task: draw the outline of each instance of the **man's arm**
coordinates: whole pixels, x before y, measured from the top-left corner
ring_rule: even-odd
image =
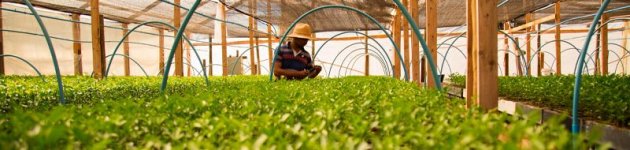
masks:
[[[281,68],[282,64],[281,62],[277,61],[275,63],[274,69],[274,73],[276,76],[277,77],[281,76],[285,76],[289,78],[296,78],[301,79],[299,78],[304,78],[308,75],[308,71],[304,70],[303,71],[299,71],[288,69],[283,69]]]

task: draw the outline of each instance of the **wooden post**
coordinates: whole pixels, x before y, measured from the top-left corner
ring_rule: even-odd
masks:
[[[175,76],[183,76],[183,58],[182,41],[181,39],[179,43],[177,43],[177,47],[175,53],[175,73],[174,71]],[[178,29],[180,28],[181,24],[181,11],[179,7],[178,6],[174,6],[173,20],[175,28]],[[180,5],[180,0],[174,0],[174,2],[176,5]],[[175,36],[174,34],[175,37],[177,33],[175,32],[174,32]]]
[[[602,54],[601,65],[602,72],[601,72],[604,76],[608,75],[609,70],[608,69],[609,58],[608,39],[608,24],[602,24],[606,22],[609,20],[609,16],[607,14],[603,14],[601,18],[600,24],[601,26],[600,32],[601,34],[601,50]],[[604,0],[600,0],[602,1]]]
[[[165,63],[164,56],[164,30],[162,29],[158,29],[159,35],[159,66],[160,74],[163,74],[164,72]]]
[[[250,63],[250,67],[251,75],[255,75],[257,73],[256,68],[255,66],[254,68],[255,62],[255,54],[254,43],[255,45],[254,36],[254,31],[253,33],[254,27],[254,19],[251,15],[249,18],[248,16],[249,22],[249,26],[248,26],[250,30],[248,30],[249,40],[249,53],[250,53],[249,57]],[[253,6],[252,8],[254,2],[251,0],[249,2],[249,13],[251,14],[255,13],[253,11]]]
[[[411,45],[411,54],[412,52],[411,59],[411,68],[412,76],[411,76],[414,82],[419,86],[421,86],[421,70],[420,63],[420,50],[419,39],[415,34],[411,34],[412,38]],[[411,14],[414,19],[413,21],[417,24],[419,24],[419,5],[417,0],[411,0]]]
[[[526,32],[526,40],[525,38],[526,46],[526,64],[528,64],[526,70],[528,76],[532,75],[531,74],[531,53],[531,48],[532,50],[531,43],[531,36],[530,32],[532,32],[532,27],[530,26],[531,27],[527,27]],[[532,15],[531,13],[527,13],[525,16],[525,19],[527,23],[531,22],[533,19],[532,20]]]
[[[229,72],[228,68],[227,53],[227,36],[226,34],[227,30],[225,22],[221,22],[221,27],[220,25],[221,31],[221,35],[222,59],[222,64],[223,76],[228,76]],[[222,18],[226,18],[226,13],[225,15],[226,10],[225,6],[221,3],[220,2],[219,6],[221,10],[219,11],[223,12],[221,14],[223,15]]]
[[[545,53],[540,53],[539,56],[539,63],[538,68],[539,72],[541,72],[542,69],[546,67],[544,67],[545,63]],[[538,77],[539,76],[543,76],[543,74],[541,73],[539,73]]]
[[[426,70],[427,66],[426,65],[426,61],[425,57],[421,57],[420,60],[420,71],[421,69],[419,83],[421,85],[426,82],[426,74],[427,72],[422,70]]]
[[[516,67],[515,68],[517,71],[517,75],[519,76],[523,76],[523,73],[521,60],[521,53],[518,48],[520,44],[519,43],[519,38],[517,37],[513,40],[515,40],[513,44],[515,54],[516,54],[515,60],[516,64],[515,62]]]
[[[365,66],[365,70],[364,72],[365,76],[369,76],[370,74],[369,72],[370,70],[369,55],[367,55],[368,53],[368,30],[366,27],[365,32],[366,36],[365,37],[365,63],[364,68]]]
[[[509,41],[509,37],[506,35],[504,35],[504,38],[503,42],[505,52],[504,53],[504,65],[503,63],[504,76],[509,76]],[[510,25],[509,21],[506,21],[503,25],[503,29],[505,30],[509,30],[510,29]]]
[[[477,61],[475,69],[476,75],[476,81],[474,85],[476,89],[475,98],[480,107],[485,110],[494,110],[498,105],[498,75],[497,70],[498,66],[497,59],[497,35],[498,31],[497,24],[497,0],[487,0],[485,1],[475,1],[476,12],[474,17],[473,17],[475,25],[474,26],[475,30],[474,34],[474,44],[476,52],[475,53]]]
[[[555,45],[556,63],[555,61],[556,69],[556,75],[562,75],[562,66],[561,43],[561,28],[559,24],[561,23],[561,17],[560,13],[561,9],[560,1],[557,1],[555,5],[555,22],[557,26],[555,28]]]
[[[202,69],[206,70],[205,69],[205,66],[207,66],[207,60],[205,59],[203,59],[202,64]],[[207,74],[206,73],[206,75],[207,75]]]
[[[0,75],[5,75],[5,70],[4,57],[0,57]],[[0,32],[0,55],[3,55],[4,53],[3,35],[3,32]],[[2,11],[0,11],[0,30],[4,29],[3,28],[3,23],[2,25],[3,19]],[[2,8],[2,1],[4,0],[0,0],[0,8]]]
[[[596,37],[596,41],[595,46],[596,46],[595,53],[595,65],[594,74],[596,75],[600,75],[600,71],[601,59],[600,54],[601,46],[600,48],[601,40],[601,33],[602,29],[598,30],[598,33]]]
[[[401,12],[398,8],[394,19],[392,29],[394,41],[394,42],[400,49],[401,43],[401,36],[400,32],[401,22]],[[400,58],[397,52],[396,53],[396,49],[393,49],[392,52],[394,57],[393,62],[394,77],[397,79],[400,79],[401,73],[401,67]]]
[[[184,46],[184,49],[181,49],[186,52],[186,58],[185,58],[189,64],[188,66],[187,64],[187,76],[192,76],[191,57],[190,50],[191,47],[187,44],[182,46]],[[185,32],[185,36],[187,37],[191,37],[190,34],[191,36],[190,32]]]
[[[267,24],[267,32],[268,52],[268,57],[269,67],[271,67],[273,62],[274,62],[273,58],[274,54],[272,49],[273,49],[272,43],[273,37],[271,33],[272,33],[271,24]],[[271,0],[267,0],[267,14],[266,14],[268,18],[271,18]],[[269,68],[270,70],[273,68]]]
[[[126,76],[130,76],[130,61],[128,57],[125,57],[124,60],[124,75]],[[124,55],[130,56],[129,51],[130,47],[129,46],[129,38],[131,37],[126,37],[123,44],[123,51]],[[122,23],[123,31],[122,35],[124,35],[128,33],[128,24],[126,23]]]
[[[403,18],[401,19],[402,23],[402,25],[403,39],[402,37],[403,42],[403,46],[402,50],[404,51],[403,53],[404,57],[403,55],[404,60],[403,60],[405,67],[407,77],[408,75],[409,77],[410,65],[409,67],[410,61],[410,44],[409,39],[410,41],[409,32],[409,26],[408,22],[411,21]],[[403,4],[408,10],[409,8],[409,6],[408,1],[410,0],[402,0]]]
[[[213,39],[212,35],[209,35],[209,50],[208,54],[209,52],[208,63],[209,61],[208,70],[209,76],[213,76],[213,55],[212,57],[213,48],[212,39]]]
[[[537,76],[541,76],[542,74],[542,70],[544,66],[539,63],[544,62],[542,57],[543,52],[540,48],[541,46],[541,42],[542,42],[540,30],[541,30],[541,24],[538,24],[534,27],[536,27],[536,38],[537,42],[536,47],[537,52],[539,49],[541,50],[537,53],[539,54],[538,61],[539,64],[537,69]]]
[[[437,19],[438,15],[437,8],[438,4],[438,0],[426,0],[426,40],[430,53],[430,55],[434,58],[432,63],[437,65],[438,56],[437,58],[437,25],[438,21]],[[427,85],[430,89],[431,88],[435,87],[435,84],[439,84],[441,83],[436,83],[434,82],[434,78],[440,78],[438,77],[434,77],[432,73],[428,73],[431,71],[427,70],[426,71],[428,76],[427,79]],[[495,40],[496,38],[496,33],[495,35]],[[442,58],[445,59],[447,58]]]
[[[93,62],[94,78],[98,79],[102,79],[105,71],[105,67],[103,66],[105,63],[105,52],[104,37],[103,18],[100,14],[99,5],[99,0],[92,0],[90,4],[91,6],[91,19],[92,27],[91,25],[92,37]]]
[[[80,76],[83,74],[82,63],[81,46],[80,39],[81,41],[80,25],[79,20],[80,22],[80,14],[72,14],[71,17],[74,22],[72,23],[73,43],[73,48],[74,60],[73,58],[74,66],[74,73],[76,76]]]
[[[257,63],[256,68],[256,74],[259,75],[261,74],[261,67],[260,54],[260,50],[259,43],[260,45],[259,36],[257,35],[255,36],[256,56]],[[257,16],[257,0],[254,0],[253,9],[254,15]],[[258,31],[258,23],[255,22],[254,24],[254,28],[257,33]]]
[[[467,0],[467,57],[468,55],[467,64],[466,87],[466,104],[467,108],[472,108],[478,104],[475,98],[477,97],[476,93],[477,89],[477,83],[476,78],[477,74],[476,69],[477,71],[476,59],[477,55],[476,54],[477,51],[475,46],[477,43],[475,39],[477,34],[475,26],[479,24],[476,23],[476,15],[477,11],[476,2],[475,0]]]

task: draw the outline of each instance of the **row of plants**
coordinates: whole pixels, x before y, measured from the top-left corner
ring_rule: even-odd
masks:
[[[162,77],[112,77],[102,80],[98,80],[85,76],[66,76],[62,78],[64,85],[64,93],[68,104],[90,104],[102,102],[104,100],[132,98],[140,99],[149,98],[154,98],[160,95],[160,88]],[[8,112],[15,108],[24,109],[48,109],[52,106],[59,105],[57,85],[54,76],[45,77],[46,81],[43,81],[39,78],[24,76],[0,76],[0,112]],[[169,79],[169,85],[166,91],[169,94],[181,94],[198,90],[204,90],[206,86],[205,81],[201,78],[182,78],[174,77]]]
[[[558,119],[538,126],[536,121],[498,113],[487,113],[477,109],[466,109],[462,100],[448,98],[438,91],[421,89],[414,84],[385,77],[350,77],[334,79],[316,79],[301,81],[282,81],[270,82],[264,77],[231,77],[212,80],[213,85],[205,91],[143,99],[124,97],[88,106],[75,105],[55,106],[48,110],[16,109],[0,116],[0,145],[9,149],[25,148],[34,149],[124,149],[275,149],[496,149],[571,149],[571,134],[560,125]],[[605,149],[609,144],[596,145],[592,142],[596,135],[579,134],[578,139],[581,148],[597,146]]]
[[[579,116],[602,121],[615,125],[630,128],[630,92],[627,91],[630,89],[630,76],[622,75],[594,76],[587,75],[582,78],[581,89],[579,103]],[[519,101],[566,112],[570,112],[572,104],[572,97],[575,79],[575,76],[566,76],[517,77],[499,77],[499,96],[512,100]],[[450,75],[450,83],[457,86],[465,87],[465,83],[466,77],[461,75]]]

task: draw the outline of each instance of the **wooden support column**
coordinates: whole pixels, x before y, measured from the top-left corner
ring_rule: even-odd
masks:
[[[401,25],[401,12],[398,8],[394,19],[392,27],[392,33],[394,40],[394,42],[400,50],[404,50],[401,47],[401,31],[400,33]],[[397,79],[400,79],[401,73],[401,66],[400,59],[401,59],[396,50],[397,49],[392,49],[393,57],[394,57],[393,62],[394,77]]]
[[[5,75],[5,70],[4,57],[0,57],[0,75]],[[3,33],[4,32],[0,32],[0,55],[3,55],[4,53]],[[3,19],[2,11],[0,11],[0,30],[4,29],[3,28],[3,23],[2,25]],[[0,8],[2,8],[2,1],[4,0],[0,0]]]
[[[213,76],[213,58],[212,54],[213,50],[212,41],[213,38],[212,35],[209,35],[209,50],[208,54],[209,52],[208,63],[209,61],[208,70],[209,76]]]
[[[596,40],[595,47],[596,45],[595,54],[595,65],[594,74],[596,75],[600,75],[600,71],[601,59],[600,55],[601,45],[600,47],[601,41],[601,31],[602,31],[601,29],[597,31],[599,33],[596,36]]]
[[[600,20],[601,30],[600,28],[601,37],[600,35],[601,41],[601,47],[602,53],[601,63],[601,72],[604,76],[608,75],[609,69],[609,64],[608,66],[609,60],[609,50],[608,43],[609,39],[608,34],[609,31],[608,26],[607,24],[601,24],[606,22],[611,18],[606,14],[602,14],[601,21]],[[603,0],[600,0],[600,2],[603,2]]]
[[[126,76],[130,76],[130,61],[128,57],[125,57],[124,60],[124,75]],[[126,37],[123,44],[123,51],[124,55],[130,56],[129,51],[130,47],[129,46],[129,38],[131,37]],[[123,31],[122,35],[124,35],[128,33],[128,24],[126,23],[122,23]]]
[[[516,53],[515,62],[515,68],[517,71],[517,75],[519,76],[523,76],[523,73],[521,60],[521,53],[518,48],[520,44],[519,43],[519,38],[517,37],[513,40],[515,40],[513,44],[515,55]]]
[[[541,24],[539,24],[535,26],[536,28],[536,42],[537,40],[536,49],[538,51],[540,49],[542,40],[541,38],[541,34],[540,32],[541,28]],[[539,64],[537,68],[537,76],[541,76],[542,74],[542,70],[544,66],[545,65],[540,65],[541,62],[545,62],[542,59],[543,50],[540,50],[538,54],[538,62]]]
[[[415,34],[411,34],[412,37],[411,42],[411,51],[412,55],[411,56],[411,67],[412,69],[410,70],[412,73],[411,77],[415,83],[419,86],[421,86],[421,76],[420,57],[420,48],[419,39]],[[413,21],[417,24],[419,24],[419,5],[417,0],[411,0],[411,14],[414,19]]]
[[[438,15],[437,8],[438,4],[438,0],[426,0],[426,34],[425,32],[426,37],[426,41],[431,55],[433,59],[433,64],[437,65],[438,56],[437,53],[437,30],[438,24],[437,26],[438,21],[437,19]],[[427,79],[427,85],[430,89],[431,88],[435,87],[435,84],[441,84],[439,83],[435,83],[434,78],[440,78],[438,77],[434,77],[432,73],[430,73],[430,70],[426,70],[428,76]],[[495,35],[495,40],[496,38],[496,33]]]
[[[477,90],[477,83],[476,79],[477,73],[477,67],[476,63],[477,63],[476,47],[477,41],[475,40],[477,33],[475,26],[478,25],[476,17],[477,12],[476,1],[474,0],[467,0],[467,57],[468,55],[467,64],[466,87],[466,104],[467,108],[473,108],[478,104],[475,98]]]
[[[220,29],[221,27],[221,38],[222,56],[222,69],[223,71],[222,75],[224,76],[228,76],[229,72],[228,68],[227,53],[227,36],[226,34],[227,30],[225,22],[221,22]],[[226,13],[225,15],[226,10],[225,6],[221,3],[219,3],[220,10],[222,15],[223,15],[222,18],[226,18]]]
[[[538,68],[539,72],[541,72],[542,68],[544,68],[545,62],[545,53],[540,53],[539,56]],[[543,76],[543,74],[542,73],[539,73],[539,76]]]
[[[175,53],[175,73],[174,71],[175,76],[182,76],[184,75],[183,70],[183,58],[182,41],[181,39],[179,43],[177,43],[177,47]],[[175,28],[178,29],[180,28],[181,24],[181,11],[179,7],[178,6],[174,6],[173,20]],[[180,5],[180,0],[174,0],[174,2],[176,5]],[[174,33],[174,36],[176,36],[177,32],[176,30]]]
[[[366,34],[365,39],[365,63],[364,68],[365,66],[365,70],[364,72],[365,76],[369,76],[370,75],[369,70],[370,72],[370,67],[368,51],[368,31],[366,27],[365,34]]]
[[[509,37],[506,35],[504,35],[503,46],[504,44],[504,49],[505,51],[503,55],[504,55],[504,65],[503,63],[504,76],[509,76],[509,41]],[[509,21],[505,21],[503,25],[504,30],[509,30],[511,26]]]
[[[556,71],[555,70],[556,75],[562,75],[562,59],[561,50],[562,52],[561,45],[561,33],[562,33],[560,25],[561,21],[561,17],[560,14],[561,8],[560,1],[557,1],[555,5],[555,24],[557,25],[555,28],[555,48],[556,60],[555,64],[556,68],[555,67]]]
[[[203,59],[203,61],[202,61],[202,69],[204,69],[205,70],[205,66],[207,66],[207,60],[206,59]],[[206,72],[207,73],[207,72]],[[207,75],[207,74],[206,74]]]
[[[159,66],[160,74],[163,74],[164,72],[165,63],[164,56],[164,30],[162,29],[158,29],[159,37]]]
[[[257,63],[256,68],[256,74],[259,75],[261,74],[261,67],[260,54],[260,50],[259,43],[260,45],[259,36],[257,35],[255,36],[256,56]],[[258,16],[257,13],[257,0],[254,0],[253,8],[254,12],[253,14],[256,16]],[[255,22],[254,24],[254,28],[257,33],[258,31],[258,23]]]
[[[271,67],[273,62],[274,62],[273,58],[274,54],[272,48],[273,50],[272,42],[273,40],[271,24],[267,24],[267,32],[268,52],[268,56],[269,67]],[[268,18],[271,18],[271,0],[267,0],[267,14],[266,14]],[[269,68],[270,70],[272,69],[270,68]]]
[[[487,0],[485,1],[474,1],[473,7],[476,12],[475,14],[469,17],[473,19],[473,38],[474,53],[476,61],[474,69],[475,74],[475,82],[471,85],[467,84],[467,88],[474,87],[476,90],[472,97],[468,97],[468,99],[474,98],[473,102],[485,110],[491,110],[496,109],[498,102],[498,80],[497,45],[498,41],[497,36],[498,29],[496,24],[498,19],[496,13],[497,0]]]
[[[255,67],[255,49],[254,47],[255,43],[254,38],[254,34],[253,29],[254,31],[254,19],[251,15],[249,18],[248,16],[249,22],[249,28],[248,32],[249,38],[249,53],[250,67],[251,75],[255,75],[257,72],[257,67]],[[251,14],[255,13],[253,11],[253,7],[249,7],[249,13]],[[249,6],[253,6],[253,3],[255,3],[251,0],[249,2]]]
[[[403,18],[401,19],[402,23],[402,28],[403,36],[402,41],[403,39],[403,46],[402,50],[404,51],[403,54],[403,61],[405,66],[406,74],[407,76],[411,75],[409,74],[410,68],[410,52],[409,50],[410,46],[409,27],[409,20]],[[404,6],[409,10],[409,5],[408,1],[410,0],[402,0]]]
[[[526,69],[527,75],[528,76],[532,75],[531,74],[531,53],[532,48],[531,45],[531,36],[530,32],[532,32],[532,27],[530,26],[531,27],[527,27],[526,32],[526,53],[526,64],[528,64]],[[531,22],[533,19],[531,18],[533,18],[531,13],[527,13],[525,16],[525,19],[527,23]]]
[[[80,22],[79,24],[80,18],[80,14],[72,14],[71,17],[74,22],[72,23],[73,43],[73,52],[74,56],[73,60],[74,68],[74,73],[76,76],[80,76],[83,74],[82,63],[81,46],[80,39],[81,41]]]
[[[105,66],[104,68],[105,60],[105,48],[104,37],[103,18],[100,14],[99,5],[99,0],[93,0],[90,2],[91,14],[91,19],[92,27],[91,25],[92,37],[93,64],[94,78],[98,79],[102,79],[105,71]]]

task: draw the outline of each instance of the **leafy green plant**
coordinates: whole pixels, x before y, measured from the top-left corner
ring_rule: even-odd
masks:
[[[115,100],[108,100],[92,105],[55,105],[46,110],[16,109],[0,116],[0,145],[9,149],[23,148],[44,149],[54,148],[63,149],[131,149],[135,148],[148,149],[315,149],[528,149],[569,149],[571,136],[557,121],[538,125],[532,120],[526,120],[500,113],[489,113],[476,109],[466,109],[462,100],[446,98],[443,94],[436,91],[421,89],[414,84],[385,77],[350,77],[335,79],[317,79],[301,81],[281,81],[269,82],[263,77],[231,77],[212,79],[212,87],[201,91],[147,98],[121,97]],[[591,147],[595,143],[579,143],[582,148]],[[577,140],[583,140],[588,136],[580,134]]]
[[[630,92],[626,92],[630,87],[630,76],[616,75],[610,75],[608,76],[583,76],[580,97],[579,110],[580,116],[603,121],[619,126],[630,127]],[[570,110],[572,102],[572,98],[575,76],[543,76],[541,77],[499,77],[499,95],[508,99],[525,102],[540,106],[562,111],[566,111]],[[465,76],[459,75],[450,75],[450,82],[455,85],[465,87]]]

